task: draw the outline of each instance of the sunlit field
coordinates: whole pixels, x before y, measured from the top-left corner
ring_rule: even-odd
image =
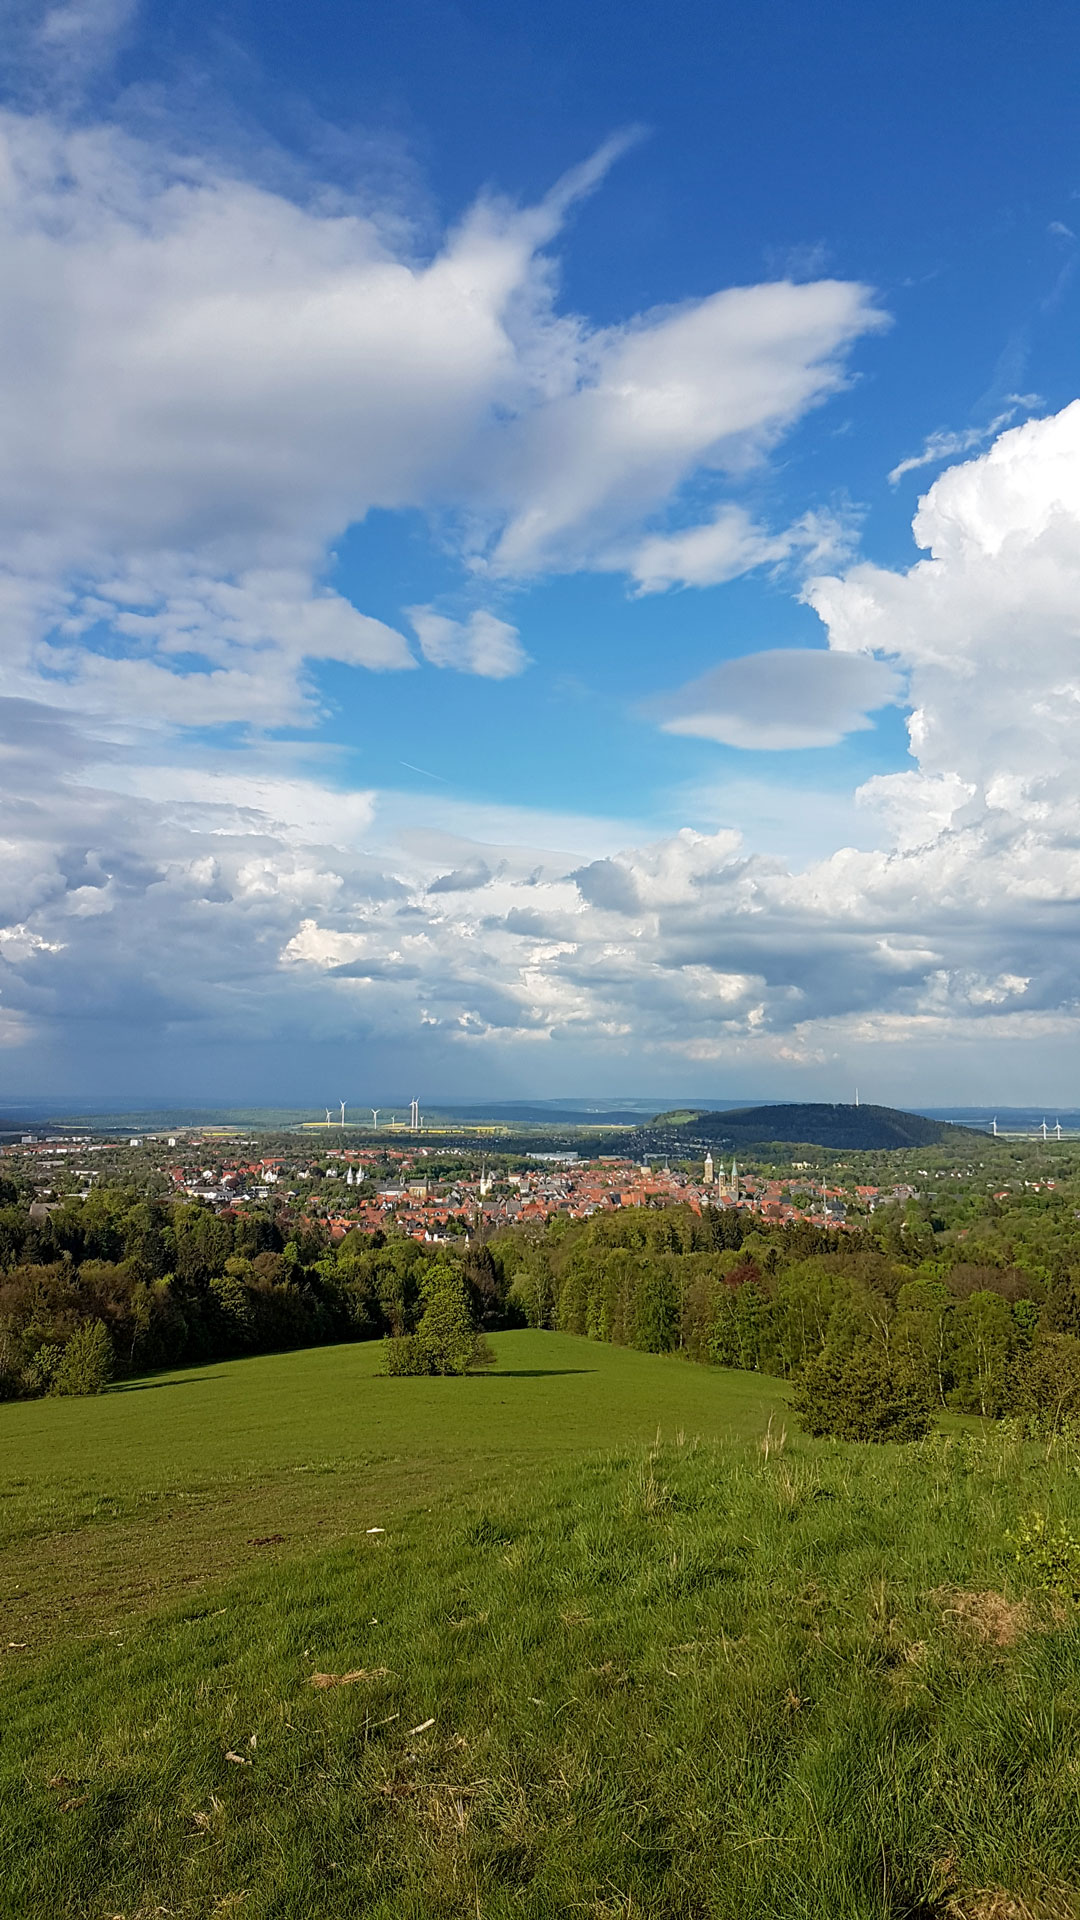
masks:
[[[496,1335],[497,1371],[460,1380],[380,1380],[375,1347],[309,1351],[170,1375],[90,1401],[41,1401],[0,1408],[6,1539],[2,1860],[0,1912],[14,1916],[140,1916],[529,1920],[575,1915],[642,1920],[1047,1920],[1080,1913],[1080,1480],[1070,1457],[1026,1447],[1003,1430],[937,1436],[909,1450],[814,1444],[791,1433],[779,1384],[548,1334]]]
[[[495,1335],[496,1368],[464,1379],[383,1379],[380,1341],[262,1356],[127,1382],[101,1397],[0,1405],[0,1596],[12,1638],[34,1653],[57,1636],[123,1625],[133,1614],[257,1562],[281,1560],[353,1534],[427,1501],[529,1472],[546,1461],[681,1431],[710,1438],[757,1431],[784,1403],[780,1383],[757,1375],[713,1371],[557,1334],[522,1331]]]

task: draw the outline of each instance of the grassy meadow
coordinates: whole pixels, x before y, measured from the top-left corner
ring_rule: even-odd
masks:
[[[141,1611],[257,1562],[278,1561],[352,1535],[421,1503],[532,1472],[543,1463],[682,1431],[709,1438],[756,1433],[784,1403],[782,1385],[763,1376],[715,1371],[559,1334],[522,1331],[493,1336],[497,1367],[463,1379],[429,1378],[405,1383],[381,1377],[381,1341],[253,1357],[126,1382],[101,1397],[39,1400],[0,1405],[0,1605],[8,1633],[33,1654],[59,1637],[119,1626]]]
[[[550,1334],[496,1335],[497,1371],[465,1380],[380,1380],[375,1348],[312,1350],[169,1375],[89,1401],[39,1401],[0,1407],[4,1603],[0,1759],[0,1915],[101,1920],[240,1915],[246,1920],[552,1920],[1060,1920],[1080,1915],[1080,1475],[1069,1450],[1026,1447],[1005,1430],[951,1432],[908,1449],[840,1447],[787,1433],[779,1384]]]

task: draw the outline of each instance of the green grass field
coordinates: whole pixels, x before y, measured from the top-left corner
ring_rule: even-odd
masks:
[[[354,1347],[265,1358],[161,1378],[96,1400],[1,1407],[6,1642],[0,1751],[0,1914],[24,1920],[239,1916],[246,1920],[554,1920],[1058,1920],[1080,1915],[1080,1476],[1070,1455],[1036,1453],[1003,1434],[949,1434],[910,1450],[845,1448],[784,1435],[780,1386],[548,1334],[498,1336],[498,1372],[464,1380],[380,1380],[374,1348]]]
[[[157,1375],[98,1398],[30,1401],[0,1406],[0,1601],[11,1638],[33,1653],[59,1637],[117,1627],[142,1610],[260,1561],[280,1561],[353,1534],[452,1490],[508,1480],[556,1459],[682,1431],[709,1438],[758,1431],[783,1401],[780,1383],[757,1376],[714,1371],[551,1333],[513,1332],[495,1336],[496,1368],[461,1380],[425,1378],[409,1383],[381,1378],[382,1348],[378,1342],[306,1350]]]

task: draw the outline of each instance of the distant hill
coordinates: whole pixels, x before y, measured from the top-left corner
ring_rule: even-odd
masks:
[[[981,1137],[976,1130],[883,1106],[859,1104],[787,1103],[689,1115],[684,1112],[657,1116],[652,1127],[680,1126],[696,1140],[739,1145],[774,1141],[854,1151],[867,1151],[928,1146]]]

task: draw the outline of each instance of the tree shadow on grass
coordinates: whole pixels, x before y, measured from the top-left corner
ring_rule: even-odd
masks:
[[[497,1367],[488,1371],[486,1375],[479,1375],[475,1377],[488,1377],[497,1379],[557,1377],[592,1374],[598,1370],[590,1368],[534,1369],[501,1369]]]
[[[197,1379],[177,1379],[145,1380],[115,1383],[106,1390],[112,1394],[118,1394],[196,1385],[208,1380],[218,1379],[223,1376],[204,1373]]]

